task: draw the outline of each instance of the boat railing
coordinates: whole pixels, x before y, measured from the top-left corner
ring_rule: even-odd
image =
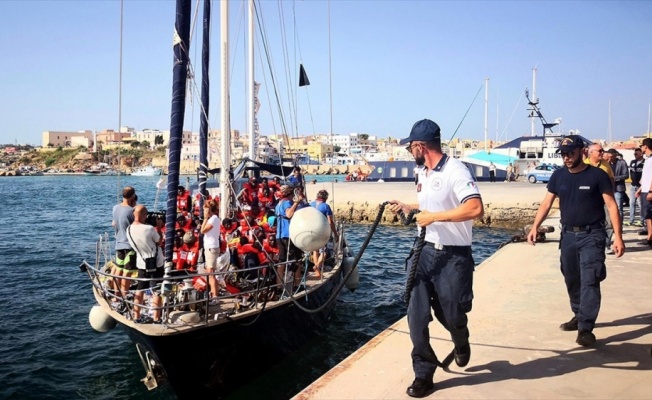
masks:
[[[231,267],[227,270],[214,272],[170,271],[160,278],[149,278],[127,277],[112,273],[114,264],[109,248],[108,234],[102,234],[97,244],[95,266],[84,260],[81,266],[82,271],[87,272],[95,290],[113,310],[133,320],[134,307],[139,307],[148,316],[160,309],[162,321],[167,321],[173,311],[198,311],[205,324],[209,320],[208,306],[219,305],[225,310],[220,313],[214,313],[215,319],[256,308],[269,301],[288,298],[301,293],[307,294],[312,290],[310,285],[306,284],[308,268],[306,264],[300,284],[295,286],[279,278],[276,267],[293,264],[302,260],[292,260],[284,262],[269,263],[249,268],[235,268]],[[227,282],[216,298],[210,299],[209,279],[212,275],[219,282]],[[142,304],[135,302],[136,286],[139,281],[148,282],[149,289],[143,289],[147,295]],[[120,288],[120,281],[125,279],[130,281],[130,289],[124,293]],[[332,264],[341,257],[341,251],[334,251],[330,260]],[[156,295],[161,297],[160,305],[155,305],[152,300]],[[342,237],[335,247],[340,248]],[[303,261],[307,264],[307,256]],[[294,280],[293,273],[290,279]]]

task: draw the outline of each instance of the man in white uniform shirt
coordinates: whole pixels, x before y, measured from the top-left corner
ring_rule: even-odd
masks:
[[[394,200],[389,207],[390,211],[408,213],[413,209],[422,210],[415,216],[419,229],[426,229],[425,244],[419,256],[407,310],[408,320],[413,349],[411,354],[415,380],[407,389],[407,394],[412,397],[423,397],[432,391],[434,374],[439,362],[431,346],[428,325],[432,319],[431,308],[437,319],[449,332],[455,346],[454,357],[457,365],[463,367],[468,364],[471,352],[469,342],[468,320],[466,315],[471,309],[473,296],[472,287],[474,264],[471,251],[472,233],[472,220],[483,216],[483,205],[479,191],[466,166],[461,162],[442,153],[439,125],[430,120],[425,119],[415,123],[408,138],[401,140],[401,144],[409,143],[407,149],[414,157],[417,164],[426,166],[419,171],[417,190],[418,204],[405,204]]]
[[[647,241],[648,245],[652,246],[652,221],[651,217],[652,191],[652,138],[644,138],[640,147],[646,158],[644,165],[640,182],[640,186],[636,193],[636,197],[640,198],[641,202],[641,218],[645,220],[647,235]]]

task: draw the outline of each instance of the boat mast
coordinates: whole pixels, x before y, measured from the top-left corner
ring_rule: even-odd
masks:
[[[211,0],[204,0],[203,21],[202,56],[202,82],[200,112],[201,110],[200,121],[199,156],[200,168],[198,183],[200,194],[200,218],[203,219],[203,206],[204,198],[207,196],[206,183],[208,164],[207,150],[208,132],[209,98],[210,81],[209,77],[210,39]]]
[[[488,92],[489,78],[485,78],[485,97],[484,118],[484,148],[485,152],[487,151],[488,131]]]
[[[221,29],[221,99],[222,106],[221,115],[221,161],[220,184],[220,214],[221,218],[226,218],[230,196],[229,186],[230,164],[231,164],[230,153],[231,146],[230,141],[230,119],[229,84],[229,52],[228,41],[229,37],[228,14],[228,0],[221,0],[220,5],[221,21],[220,25]]]
[[[254,65],[254,15],[255,7],[254,0],[249,0],[248,3],[248,72],[247,76],[248,98],[247,112],[249,131],[249,160],[256,160],[256,147],[257,143],[255,117],[255,98]]]
[[[168,170],[166,221],[165,254],[167,271],[171,268],[175,235],[176,231],[175,227],[177,211],[177,190],[179,183],[179,175],[185,107],[188,64],[188,48],[190,32],[191,0],[176,0],[176,18],[173,42],[173,78],[170,135],[168,154]]]
[[[532,71],[533,71],[532,92],[532,99],[531,103],[535,105],[539,104],[538,103],[538,99],[536,95],[536,74],[537,70],[536,66],[535,66]],[[535,127],[535,120],[533,115],[531,115],[531,136],[536,136]]]

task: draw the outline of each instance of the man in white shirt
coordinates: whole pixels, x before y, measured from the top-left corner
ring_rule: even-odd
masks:
[[[651,217],[652,189],[652,160],[649,159],[652,155],[652,138],[646,138],[642,140],[641,149],[646,156],[646,160],[644,164],[640,183],[641,185],[636,193],[636,197],[641,199],[641,215],[645,220],[647,231],[647,244],[652,246],[652,221]]]
[[[163,267],[165,260],[161,250],[158,245],[161,237],[153,226],[146,224],[148,209],[143,205],[137,205],[134,209],[134,221],[127,230],[127,237],[131,246],[136,253],[136,265],[138,269],[138,278],[162,278],[164,273]],[[134,304],[143,304],[144,291],[152,285],[152,282],[139,280],[136,293],[134,297]],[[144,316],[141,320],[140,307],[136,305],[134,308],[134,321],[141,323],[152,321]],[[160,297],[154,293],[152,301],[152,306],[161,306]],[[147,268],[146,259],[156,258],[156,264],[154,268]],[[160,310],[154,310],[153,315],[154,321],[159,321],[160,317]]]

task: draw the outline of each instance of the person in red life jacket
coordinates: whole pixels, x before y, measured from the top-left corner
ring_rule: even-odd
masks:
[[[183,245],[183,237],[185,233],[183,229],[177,229],[175,233],[175,234],[172,259],[173,264],[176,265],[179,258],[179,251],[180,249]]]
[[[239,225],[234,221],[230,218],[225,218],[222,220],[221,229],[221,233],[226,236],[230,235],[235,231],[236,231]]]
[[[192,198],[190,192],[185,189],[186,188],[179,184],[177,195],[177,211],[184,212],[192,212]]]
[[[273,209],[275,206],[277,201],[274,195],[274,190],[269,184],[267,178],[262,178],[258,193],[259,204],[263,206],[268,209]]]
[[[256,177],[250,177],[247,183],[243,184],[243,187],[237,197],[243,203],[251,206],[258,203],[258,192],[259,186]]]
[[[269,234],[263,242],[263,248],[269,255],[272,259],[273,262],[278,262],[279,256],[278,242],[276,240],[276,236],[273,234]]]
[[[175,228],[178,230],[178,229],[182,229],[184,232],[189,231],[194,229],[194,223],[192,219],[187,217],[186,213],[181,212],[177,214],[177,220]]]
[[[264,207],[260,207],[257,205],[252,205],[249,211],[245,211],[245,217],[249,217],[250,216],[258,223],[259,223],[264,220],[265,216],[266,216],[267,208],[263,206]]]
[[[192,231],[187,231],[183,237],[183,244],[178,252],[178,257],[176,265],[176,270],[186,270],[195,271],[198,259],[199,253],[199,244],[194,235]]]
[[[256,221],[253,216],[249,215],[241,221],[240,226],[240,231],[242,236],[246,236],[250,241],[253,241],[253,233],[255,229],[260,227]]]
[[[201,213],[199,209],[202,195],[201,193],[197,193],[193,202],[193,213],[192,211],[193,216],[198,217],[202,214]],[[212,195],[208,194],[206,198],[204,200],[204,205],[208,200],[212,200]],[[218,209],[219,207],[219,201],[218,203]]]

